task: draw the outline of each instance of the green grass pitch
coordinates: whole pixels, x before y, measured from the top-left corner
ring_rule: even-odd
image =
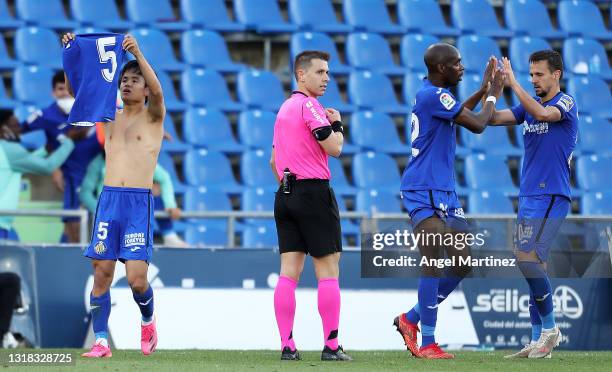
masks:
[[[120,371],[170,371],[174,372],[191,371],[318,371],[322,370],[373,371],[450,371],[454,372],[467,371],[565,371],[612,371],[612,352],[578,352],[564,351],[554,352],[552,359],[532,360],[505,360],[506,351],[484,352],[474,352],[466,351],[456,352],[455,360],[422,360],[411,357],[408,352],[396,351],[346,351],[356,359],[351,362],[320,362],[320,352],[302,352],[302,361],[294,362],[280,362],[280,352],[272,351],[188,350],[175,351],[161,350],[148,357],[143,356],[139,351],[113,350],[113,358],[92,360],[79,357],[83,350],[67,349],[37,350],[47,352],[71,352],[76,354],[76,365],[68,366],[11,366],[5,370],[8,350],[0,350],[0,369],[9,372],[15,370],[32,371],[36,370],[53,371],[105,371],[109,372]]]

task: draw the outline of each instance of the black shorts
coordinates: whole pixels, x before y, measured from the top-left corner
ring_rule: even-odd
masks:
[[[276,192],[274,210],[280,253],[291,252],[303,252],[314,257],[320,257],[342,251],[341,229],[339,212],[334,193],[327,180],[313,179],[294,181],[291,185],[291,194],[285,194],[280,190]]]

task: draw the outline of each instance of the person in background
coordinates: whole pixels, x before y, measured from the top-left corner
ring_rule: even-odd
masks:
[[[20,345],[10,331],[10,327],[13,311],[17,302],[21,286],[21,282],[20,278],[17,274],[10,272],[0,272],[0,348],[16,348]]]

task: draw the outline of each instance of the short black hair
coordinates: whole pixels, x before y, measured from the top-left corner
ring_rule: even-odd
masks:
[[[7,109],[0,109],[0,127],[5,125],[9,118],[13,116],[14,114],[13,110]]]
[[[119,80],[119,85],[125,73],[129,71],[138,74],[142,76],[142,73],[139,65],[137,61],[135,60],[129,60],[123,67],[120,73]]]
[[[300,53],[295,57],[294,64],[294,75],[297,80],[297,69],[306,69],[310,66],[312,59],[319,59],[323,60],[327,62],[331,59],[329,53],[322,51],[308,50]]]
[[[52,82],[52,89],[55,89],[56,85],[59,84],[64,84],[65,82],[64,70],[59,70],[53,75]]]
[[[556,51],[549,49],[537,51],[531,54],[529,58],[529,63],[532,63],[542,61],[547,61],[549,69],[551,73],[559,69],[561,72],[560,78],[562,78],[564,69],[563,61],[561,55]]]

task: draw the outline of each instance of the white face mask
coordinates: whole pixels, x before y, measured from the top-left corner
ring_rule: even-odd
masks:
[[[73,97],[63,97],[65,98],[60,98],[56,100],[56,102],[59,107],[65,114],[69,114],[74,104],[75,100]]]

